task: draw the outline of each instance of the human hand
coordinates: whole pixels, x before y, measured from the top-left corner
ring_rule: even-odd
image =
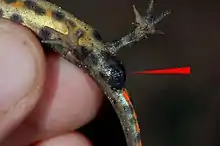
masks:
[[[86,124],[94,118],[101,104],[102,94],[95,82],[90,77],[77,67],[61,58],[54,53],[50,53],[44,56],[43,50],[39,42],[33,34],[27,29],[23,27],[5,20],[0,20],[0,103],[0,146],[25,146],[30,145],[37,141],[36,146],[58,146],[62,145],[69,146],[89,146],[92,144],[83,135],[73,131],[76,129]]]

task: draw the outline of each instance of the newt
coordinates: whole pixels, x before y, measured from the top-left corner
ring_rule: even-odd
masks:
[[[87,24],[73,15],[62,9],[62,8],[44,0],[0,0],[0,18],[6,19],[25,26],[35,33],[42,43],[50,46],[53,50],[61,55],[65,59],[83,69],[87,71],[88,73],[100,87],[111,103],[120,121],[126,138],[127,146],[142,146],[139,124],[137,118],[134,107],[125,85],[126,78],[125,69],[121,61],[116,56],[117,51],[126,46],[134,44],[144,39],[148,38],[149,35],[163,33],[159,30],[155,29],[156,24],[162,20],[166,16],[170,13],[170,11],[166,11],[156,18],[152,16],[153,0],[150,0],[149,6],[147,10],[146,15],[142,16],[133,5],[133,9],[135,16],[135,28],[124,36],[111,42],[105,42],[97,30],[88,24]]]

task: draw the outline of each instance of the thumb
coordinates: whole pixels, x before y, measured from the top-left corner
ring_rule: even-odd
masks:
[[[0,20],[0,142],[14,129],[19,125],[35,106],[41,94],[44,81],[45,64],[43,52],[41,47],[35,36],[31,32],[25,28],[14,23],[12,23],[6,20]]]

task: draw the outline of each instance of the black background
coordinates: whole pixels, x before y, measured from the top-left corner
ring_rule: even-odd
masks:
[[[148,39],[130,48],[125,48],[118,53],[118,57],[123,61],[126,68],[128,77],[127,82],[127,86],[133,99],[137,112],[142,132],[143,146],[216,146],[220,145],[219,112],[219,101],[220,93],[219,89],[220,83],[220,69],[219,65],[220,49],[219,41],[220,35],[220,6],[218,1],[210,0],[156,0],[155,9],[155,14],[159,15],[164,10],[170,9],[173,12],[156,27],[163,31],[166,35],[153,35]],[[137,9],[143,14],[147,8],[148,0],[71,0],[49,0],[62,7],[99,30],[104,40],[110,41],[123,35],[130,31],[132,27],[131,23],[135,20],[132,10],[132,5],[135,4]],[[93,142],[95,146],[126,146],[119,122],[107,99],[97,118],[90,124],[81,129]],[[192,73],[190,76],[180,75],[131,75],[132,72],[148,69],[152,69],[187,66],[188,65],[192,66]]]

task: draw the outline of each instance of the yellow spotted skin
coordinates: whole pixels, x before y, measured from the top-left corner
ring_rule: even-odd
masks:
[[[59,7],[46,1],[40,0],[34,0],[33,2],[38,6],[45,11],[43,14],[39,14],[34,11],[30,8],[28,9],[25,3],[27,1],[23,0],[16,0],[11,2],[6,0],[0,0],[0,7],[3,12],[3,18],[10,19],[10,18],[13,14],[17,14],[22,17],[21,18],[23,22],[21,23],[26,26],[36,33],[38,34],[41,29],[41,28],[48,27],[55,30],[60,33],[66,35],[70,32],[66,25],[67,24],[62,21],[56,20],[52,15],[52,11],[55,11],[60,13],[64,15],[66,20],[69,20],[74,23],[74,24],[71,31],[75,32],[75,33],[80,30],[84,33],[83,36],[78,39],[76,45],[84,46],[88,46],[89,49],[93,46],[97,46],[97,48],[104,48],[99,46],[102,45],[100,46],[104,45],[98,41],[93,37],[93,33],[94,29],[90,26],[82,21],[79,20],[71,14],[70,14]]]
[[[43,44],[49,45],[53,50],[61,55],[65,59],[81,68],[85,69],[99,86],[111,103],[118,116],[126,138],[127,146],[142,146],[139,124],[135,110],[128,92],[125,87],[125,80],[126,76],[123,64],[116,57],[116,53],[119,49],[124,48],[129,45],[130,46],[148,37],[149,34],[154,34],[161,31],[155,30],[155,25],[162,20],[165,16],[169,14],[169,11],[162,13],[160,17],[152,19],[152,15],[151,14],[153,6],[153,0],[150,1],[146,16],[141,16],[133,5],[133,9],[136,19],[135,28],[129,33],[119,39],[112,42],[104,42],[97,31],[89,25],[78,19],[76,17],[57,6],[44,0],[0,0],[0,18],[7,19],[27,27],[35,33]]]

